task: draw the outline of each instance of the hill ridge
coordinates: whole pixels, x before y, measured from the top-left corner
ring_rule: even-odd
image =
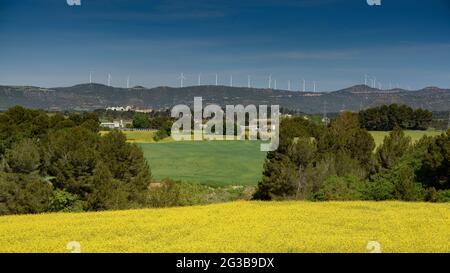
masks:
[[[383,104],[390,104],[395,103],[408,105],[414,108],[423,108],[433,111],[450,111],[450,90],[431,86],[412,91],[397,88],[388,90],[382,90],[364,85],[356,85],[330,92],[292,91],[277,89],[220,86],[210,85],[179,87],[162,86],[151,88],[140,86],[128,88],[108,86],[98,83],[82,83],[73,86],[44,88],[33,86],[0,86],[0,109],[5,109],[14,105],[51,110],[92,110],[121,105],[130,105],[143,108],[166,109],[178,104],[192,105],[194,97],[202,96],[206,104],[214,103],[222,106],[239,104],[272,105],[277,104],[283,107],[308,113],[316,113],[323,112],[325,103],[327,112],[336,112],[344,110],[358,111],[358,110]]]

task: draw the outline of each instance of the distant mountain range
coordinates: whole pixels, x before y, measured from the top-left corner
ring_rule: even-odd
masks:
[[[166,109],[178,104],[184,104],[191,105],[195,96],[202,96],[205,104],[215,103],[222,106],[239,104],[272,105],[277,104],[288,109],[301,111],[307,113],[319,113],[324,111],[331,112],[337,112],[343,110],[357,111],[366,108],[384,104],[405,104],[415,108],[423,108],[432,111],[450,111],[450,89],[443,89],[435,87],[430,87],[415,91],[409,91],[401,89],[382,90],[363,85],[358,85],[332,92],[304,92],[280,90],[219,86],[196,86],[180,88],[162,87],[148,89],[141,86],[137,86],[129,89],[112,87],[99,84],[81,84],[70,87],[44,88],[29,86],[0,86],[0,109],[5,109],[17,105],[48,110],[92,110],[105,108],[109,106],[133,106],[141,108]]]

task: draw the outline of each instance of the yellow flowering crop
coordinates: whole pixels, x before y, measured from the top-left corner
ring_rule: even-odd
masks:
[[[79,242],[80,252],[370,252],[367,248],[369,242],[374,241],[378,243],[382,252],[450,252],[450,204],[391,202],[243,202],[238,202],[201,206],[161,209],[150,209],[88,213],[64,213],[0,217],[0,252],[69,252],[67,245],[71,241]]]

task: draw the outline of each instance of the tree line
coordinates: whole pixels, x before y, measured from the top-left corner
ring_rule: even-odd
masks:
[[[416,143],[412,143],[399,126],[394,127],[392,132],[384,140],[383,144],[375,150],[374,139],[362,125],[358,113],[343,112],[327,126],[317,124],[299,117],[283,119],[280,128],[280,146],[276,151],[268,153],[264,166],[263,177],[259,183],[253,198],[261,200],[283,200],[290,199],[313,200],[393,200],[446,202],[450,201],[450,130],[437,137],[424,137]]]
[[[90,113],[63,115],[58,113],[50,115],[42,111],[26,109],[18,106],[0,114],[0,214],[39,213],[53,211],[84,211],[143,207],[146,203],[147,192],[151,177],[150,170],[139,147],[135,145],[127,143],[125,135],[117,131],[112,131],[102,137],[99,133],[99,120],[96,114]]]
[[[359,120],[362,127],[368,130],[375,131],[391,131],[397,126],[403,129],[418,130],[426,130],[430,125],[432,121],[433,115],[430,111],[424,110],[419,108],[415,110],[408,106],[404,105],[391,104],[390,106],[385,105],[364,110],[359,112]]]

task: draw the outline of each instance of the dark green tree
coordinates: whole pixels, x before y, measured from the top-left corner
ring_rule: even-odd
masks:
[[[37,146],[33,140],[25,138],[18,142],[13,144],[11,149],[7,151],[5,156],[6,166],[6,171],[16,173],[21,173],[28,174],[37,170],[40,166],[40,154]]]
[[[130,207],[128,202],[127,197],[126,189],[122,188],[123,184],[120,183],[120,181],[113,179],[112,175],[106,166],[100,161],[97,165],[92,178],[93,191],[88,195],[87,200],[87,210],[109,210],[113,209],[115,210],[122,209]]]
[[[150,169],[145,159],[142,151],[137,145],[128,143],[126,141],[126,136],[122,133],[118,131],[113,131],[102,137],[99,148],[100,156],[102,161],[111,173],[113,179],[118,180],[122,189],[127,193],[128,202],[134,206],[142,206],[145,202],[149,184],[151,180],[151,174]]]
[[[418,172],[419,180],[420,181],[429,187],[433,187],[437,189],[450,189],[450,129],[447,132],[441,135],[436,137],[429,143],[423,156],[422,166]]]
[[[323,154],[329,154],[346,153],[352,158],[358,160],[363,168],[369,170],[372,165],[373,159],[373,151],[375,147],[375,143],[372,136],[364,129],[361,129],[357,115],[349,112],[343,112],[336,119],[331,122],[330,126],[325,133],[318,137],[318,153]]]
[[[52,185],[38,176],[37,175],[19,174],[12,174],[0,173],[0,215],[7,214],[24,214],[41,213],[48,210],[49,202],[49,198],[52,192]]]
[[[409,151],[411,143],[411,138],[405,135],[402,129],[398,126],[396,126],[393,131],[390,132],[388,136],[385,137],[381,146],[377,148],[376,155],[377,161],[380,167],[386,169],[390,169],[397,163],[399,159]]]
[[[133,118],[133,119],[132,123],[134,128],[141,129],[146,129],[150,127],[150,123],[148,117],[142,114],[135,114]]]

